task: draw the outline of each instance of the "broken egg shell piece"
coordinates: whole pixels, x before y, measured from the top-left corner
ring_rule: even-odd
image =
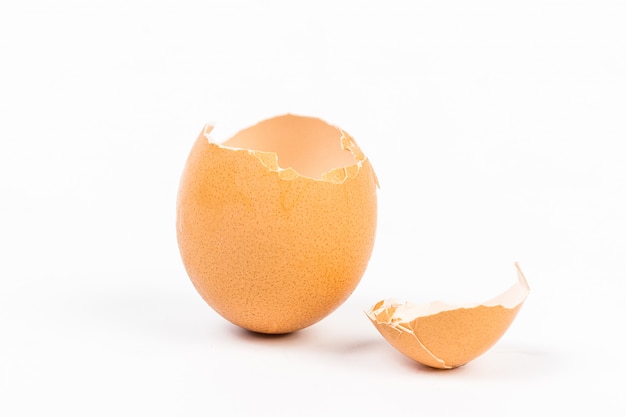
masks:
[[[499,340],[513,321],[529,293],[529,286],[518,264],[516,263],[518,282],[502,294],[484,303],[464,306],[454,306],[441,302],[422,304],[400,303],[395,300],[383,300],[375,304],[366,314],[383,337],[395,348],[408,357],[426,366],[442,369],[452,369],[463,365],[483,354]]]

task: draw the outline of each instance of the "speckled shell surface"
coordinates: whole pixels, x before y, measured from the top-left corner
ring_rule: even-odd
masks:
[[[500,306],[478,306],[473,308],[465,308],[441,312],[437,314],[418,318],[400,326],[374,321],[374,325],[389,343],[408,357],[427,366],[444,369],[458,367],[463,365],[483,354],[497,342],[506,331],[517,314],[521,306],[511,309]]]
[[[342,171],[345,178],[331,181],[308,178],[288,170],[268,169],[277,158],[270,153],[228,148],[212,143],[201,133],[192,148],[182,175],[177,202],[177,236],[181,257],[191,281],[204,300],[217,312],[232,323],[249,330],[264,333],[288,333],[310,326],[328,315],[345,301],[356,287],[365,271],[373,249],[377,219],[376,176],[367,158]]]
[[[380,333],[394,348],[415,361],[434,368],[451,369],[464,365],[486,352],[503,336],[517,315],[530,290],[522,271],[516,263],[518,282],[501,295],[482,304],[457,307],[440,302],[418,305],[387,300],[378,301],[366,314]]]

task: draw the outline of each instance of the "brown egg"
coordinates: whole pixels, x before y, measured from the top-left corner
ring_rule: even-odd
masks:
[[[377,180],[371,164],[354,141],[346,132],[319,119],[288,114],[265,120],[239,132],[222,144],[213,143],[209,136],[212,127],[208,126],[201,132],[190,152],[180,183],[177,204],[177,239],[183,263],[194,286],[205,301],[220,315],[242,328],[261,333],[289,333],[312,325],[325,317],[342,304],[354,290],[364,273],[373,249],[377,218]]]
[[[377,303],[366,313],[370,320],[387,341],[399,351],[413,360],[434,368],[448,369],[461,366],[481,355],[494,345],[506,331],[519,311],[529,292],[528,284],[517,263],[518,282],[501,295],[480,305],[457,307],[438,302],[422,305],[384,300]]]

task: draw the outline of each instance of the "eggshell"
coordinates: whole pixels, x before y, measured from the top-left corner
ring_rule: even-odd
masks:
[[[408,303],[400,303],[394,300],[383,300],[375,304],[366,314],[377,329],[390,344],[406,356],[420,363],[434,368],[449,369],[461,366],[483,354],[496,343],[507,330],[519,311],[529,292],[529,286],[518,264],[515,263],[519,281],[503,294],[482,304],[458,307],[439,302],[420,305]]]
[[[354,290],[364,273],[373,249],[377,219],[377,179],[370,163],[353,139],[344,131],[316,118],[288,114],[268,119],[241,131],[222,144],[213,143],[209,135],[212,127],[208,126],[201,132],[189,154],[180,183],[177,204],[177,238],[181,256],[190,279],[201,296],[215,311],[236,325],[255,332],[268,333],[287,333],[299,330],[318,322],[342,304]]]

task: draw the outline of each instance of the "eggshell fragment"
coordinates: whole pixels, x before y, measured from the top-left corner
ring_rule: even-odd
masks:
[[[255,332],[276,334],[294,332],[316,323],[341,305],[354,290],[364,273],[373,248],[377,217],[377,179],[369,160],[346,132],[317,118],[287,114],[268,119],[240,131],[221,145],[210,138],[211,126],[207,126],[200,134],[190,152],[180,183],[177,202],[177,239],[184,266],[196,290],[215,311],[234,324]]]
[[[439,302],[418,305],[409,303],[400,303],[393,300],[383,300],[375,304],[366,314],[377,329],[390,344],[406,356],[420,363],[434,368],[449,369],[461,366],[483,354],[496,343],[507,330],[519,311],[529,292],[529,286],[518,264],[516,263],[518,282],[502,294],[480,305],[454,306]]]

